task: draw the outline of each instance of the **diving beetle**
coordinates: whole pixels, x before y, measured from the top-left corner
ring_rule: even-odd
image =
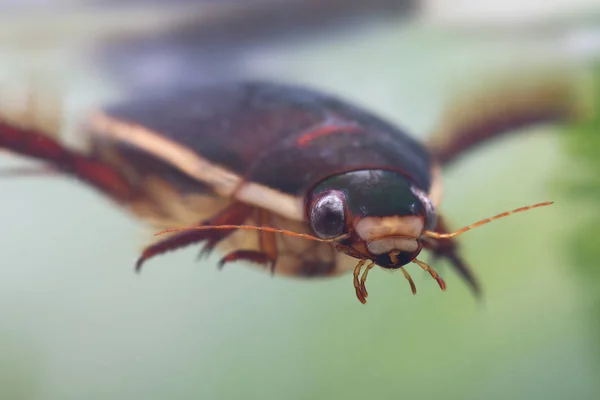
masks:
[[[74,151],[39,128],[31,128],[0,119],[0,147],[46,162],[55,170],[79,178],[139,217],[167,231],[143,251],[135,266],[137,270],[152,257],[193,244],[203,244],[201,254],[208,254],[218,246],[225,254],[219,265],[241,260],[261,265],[276,274],[306,278],[334,276],[353,270],[355,295],[364,304],[368,295],[365,285],[367,274],[376,265],[386,269],[401,269],[415,294],[416,288],[404,266],[412,262],[427,271],[445,291],[446,283],[432,268],[417,258],[424,248],[445,259],[461,274],[476,294],[480,291],[479,283],[458,252],[454,236],[479,225],[510,214],[549,204],[542,203],[507,212],[452,232],[440,214],[442,195],[440,169],[489,139],[532,123],[563,120],[569,114],[560,90],[549,97],[548,91],[531,90],[516,97],[538,99],[515,108],[510,96],[477,116],[453,125],[456,130],[427,146],[408,135],[404,130],[380,118],[365,109],[314,89],[291,84],[252,81],[213,84],[162,95],[139,96],[92,112],[82,128],[89,145],[88,152]]]

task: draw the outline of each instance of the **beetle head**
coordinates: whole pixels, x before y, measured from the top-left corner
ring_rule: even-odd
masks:
[[[332,176],[315,185],[307,197],[306,212],[311,228],[318,237],[325,239],[348,234],[348,238],[337,244],[338,249],[355,258],[370,259],[381,267],[396,269],[414,260],[423,248],[420,239],[423,232],[434,229],[437,221],[436,209],[425,193],[420,190],[406,177],[396,172],[385,170],[359,170]]]

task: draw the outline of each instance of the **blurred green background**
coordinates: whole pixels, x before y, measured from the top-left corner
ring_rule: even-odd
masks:
[[[147,228],[81,184],[62,177],[32,177],[0,180],[0,250],[0,399],[226,399],[600,399],[600,219],[599,121],[594,117],[582,125],[566,127],[543,126],[497,142],[469,156],[444,173],[446,198],[442,209],[454,226],[461,226],[505,210],[551,199],[555,205],[492,223],[461,237],[462,251],[480,277],[486,295],[479,305],[459,278],[442,263],[438,266],[449,286],[444,294],[428,276],[409,266],[420,293],[413,297],[403,277],[377,269],[369,275],[369,303],[362,307],[355,298],[350,276],[311,282],[272,277],[245,264],[233,265],[220,272],[215,269],[219,254],[197,263],[195,247],[152,260],[140,276],[131,268],[148,234]],[[310,40],[256,47],[241,60],[245,74],[306,83],[344,96],[407,128],[416,136],[426,139],[450,94],[485,81],[488,72],[530,66],[565,65],[589,78],[585,87],[600,100],[600,66],[587,54],[599,46],[598,26],[587,18],[558,20],[532,28],[446,29],[431,21],[374,23]],[[0,77],[9,82],[28,71],[42,71],[68,87],[69,112],[118,92],[121,86],[88,65],[73,63],[66,48],[23,47],[5,39],[0,56]],[[568,47],[581,27],[591,29],[592,45]],[[16,158],[0,153],[0,166],[23,165]],[[35,27],[22,25],[25,34]]]

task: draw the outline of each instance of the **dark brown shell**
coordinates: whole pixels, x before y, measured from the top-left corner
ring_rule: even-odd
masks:
[[[428,193],[431,183],[431,161],[427,151],[422,145],[402,131],[366,111],[325,94],[294,86],[269,83],[252,82],[220,85],[199,88],[161,97],[133,99],[103,110],[110,117],[128,123],[140,125],[194,151],[200,156],[241,176],[247,181],[252,181],[295,196],[301,196],[307,188],[322,179],[333,174],[361,168],[380,168],[397,170],[413,178],[419,188]],[[185,190],[200,189],[197,182],[129,145],[121,144],[118,151],[134,165],[143,165],[145,170],[163,175],[171,182],[176,181]]]

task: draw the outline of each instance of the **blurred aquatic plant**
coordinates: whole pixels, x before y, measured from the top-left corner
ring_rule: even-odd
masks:
[[[568,181],[564,186],[568,199],[574,202],[575,207],[583,212],[584,223],[578,225],[570,243],[571,257],[574,267],[585,276],[596,296],[600,299],[600,237],[600,175],[600,63],[596,64],[582,89],[589,92],[588,117],[580,124],[567,128],[565,139],[568,151],[574,162],[567,176]]]
[[[569,234],[568,247],[569,266],[574,272],[580,286],[583,299],[586,303],[584,317],[585,321],[584,326],[589,326],[591,338],[600,338],[600,175],[600,62],[596,62],[582,88],[589,94],[588,111],[588,117],[581,124],[568,128],[564,136],[568,153],[573,161],[567,177],[568,181],[562,185],[566,199],[572,202],[573,215],[575,227]],[[591,340],[595,344],[597,353],[596,362],[600,364],[600,345],[597,340]]]

